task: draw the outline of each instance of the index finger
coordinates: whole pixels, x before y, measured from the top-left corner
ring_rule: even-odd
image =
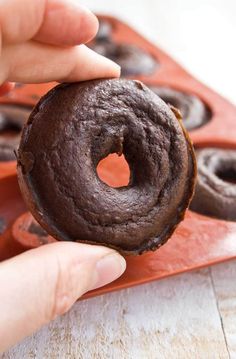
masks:
[[[3,43],[8,44],[14,44],[27,41],[33,39],[44,43],[56,45],[76,45],[87,42],[96,34],[98,27],[98,21],[95,15],[86,8],[78,4],[78,1],[68,0],[36,0],[38,1],[26,0],[22,1],[16,0],[1,0],[0,5],[0,29]]]

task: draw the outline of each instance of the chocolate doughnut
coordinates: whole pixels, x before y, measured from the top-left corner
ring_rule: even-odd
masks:
[[[99,27],[97,35],[89,45],[89,47],[98,53],[118,63],[121,67],[121,76],[149,75],[152,74],[155,70],[158,64],[151,55],[143,50],[136,46],[131,44],[115,43],[112,38],[112,26],[110,22],[106,20],[99,20]]]
[[[198,151],[197,152],[198,172],[198,176],[195,194],[190,206],[191,210],[198,212],[202,214],[222,219],[236,221],[236,150],[231,150],[212,148],[206,148]]]
[[[30,107],[6,104],[1,104],[0,107],[0,161],[7,161],[14,160],[15,156],[14,152],[17,148],[19,144],[20,140],[20,133],[23,127],[24,121],[25,123],[28,118],[32,108]]]
[[[17,150],[20,140],[20,135],[16,137],[11,139],[0,138],[0,162],[4,162],[16,160],[15,151]]]
[[[183,120],[184,127],[188,130],[192,130],[200,127],[207,123],[210,119],[210,111],[206,106],[197,96],[190,94],[185,93],[168,87],[164,87],[150,86],[151,90],[153,91],[167,103],[179,109],[181,113]]]
[[[89,46],[96,52],[114,61],[121,66],[121,76],[151,75],[157,68],[158,64],[152,56],[148,53],[138,47],[134,45],[128,44],[118,44],[111,41],[97,41]]]
[[[99,28],[95,38],[93,41],[97,42],[104,41],[109,41],[111,39],[112,31],[112,26],[110,22],[105,20],[99,20]]]
[[[141,82],[121,79],[96,80],[72,84],[63,84],[56,87],[43,97],[35,107],[24,129],[18,153],[18,175],[20,187],[24,198],[33,215],[45,230],[59,240],[69,240],[95,244],[102,244],[126,253],[139,254],[149,250],[154,250],[165,243],[183,217],[192,195],[195,178],[195,161],[191,144],[175,115],[167,105]],[[110,187],[99,179],[96,170],[98,163],[111,153],[124,154],[130,169],[130,180],[127,186],[116,188]]]
[[[42,245],[52,243],[56,241],[53,237],[49,236],[47,232],[39,225],[29,212],[27,212],[20,215],[11,226],[12,245],[16,245],[18,249],[26,250],[36,248]]]
[[[40,237],[47,237],[48,235],[48,234],[34,219],[30,225],[28,229],[28,232],[32,234],[34,234]]]

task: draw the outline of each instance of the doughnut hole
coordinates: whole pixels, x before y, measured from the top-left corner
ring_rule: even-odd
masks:
[[[123,187],[128,185],[130,180],[130,169],[128,164],[126,160],[125,159],[124,155],[119,156],[118,154],[114,153],[110,154],[99,162],[97,168],[97,172],[99,179],[109,186],[115,188]]]
[[[1,137],[2,135],[7,138],[10,137],[16,136],[16,135],[20,134],[21,130],[21,129],[18,125],[11,123],[13,124],[8,123],[6,127],[1,130],[0,128],[0,133]]]
[[[27,120],[29,116],[32,109],[32,106],[21,105],[17,104],[0,104],[0,162],[4,162],[11,161],[15,160],[15,156],[14,152],[17,150],[19,143],[20,139],[20,135],[24,124]]]
[[[236,168],[227,168],[225,169],[219,169],[216,173],[217,177],[226,182],[228,182],[232,184],[236,184]]]
[[[14,104],[1,104],[0,107],[0,136],[4,136],[6,138],[10,137],[10,138],[20,134],[21,131],[24,124],[28,118],[32,109],[32,106],[26,106]]]

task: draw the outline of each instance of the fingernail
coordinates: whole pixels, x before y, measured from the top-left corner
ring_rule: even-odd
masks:
[[[119,77],[120,77],[121,73],[121,66],[116,63],[112,62],[116,65],[116,72],[117,70],[116,76]]]
[[[115,78],[116,75],[116,77],[120,77],[121,69],[120,65],[117,64],[117,63],[110,59],[101,55],[98,56],[102,56],[104,62],[104,57],[106,61],[106,66],[107,70],[109,67],[112,72],[112,74]]]
[[[107,58],[108,57],[102,56],[104,55],[97,54],[102,61],[103,65],[106,70],[107,77],[120,77],[121,71],[121,66],[117,64],[117,63],[112,60]]]
[[[96,263],[95,272],[94,274],[95,276],[94,284],[92,289],[94,289],[100,287],[113,281],[119,277],[120,277],[123,272],[125,271],[126,267],[126,262],[124,258],[120,255],[118,253],[114,252],[103,257]]]

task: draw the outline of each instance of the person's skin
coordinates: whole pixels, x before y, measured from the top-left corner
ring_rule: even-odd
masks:
[[[84,45],[77,45],[88,42],[96,33],[98,26],[98,21],[92,13],[80,6],[77,1],[59,0],[0,0],[0,94],[12,89],[11,81],[27,83],[43,82],[55,80],[60,81],[78,81],[101,77],[119,77],[120,70],[117,65],[90,50]],[[87,291],[104,285],[114,280],[125,271],[125,259],[113,250],[100,246],[94,246],[76,243],[58,242],[41,247],[24,253],[4,262],[0,263],[0,353],[23,338],[29,335],[45,324],[67,311],[80,296]]]

